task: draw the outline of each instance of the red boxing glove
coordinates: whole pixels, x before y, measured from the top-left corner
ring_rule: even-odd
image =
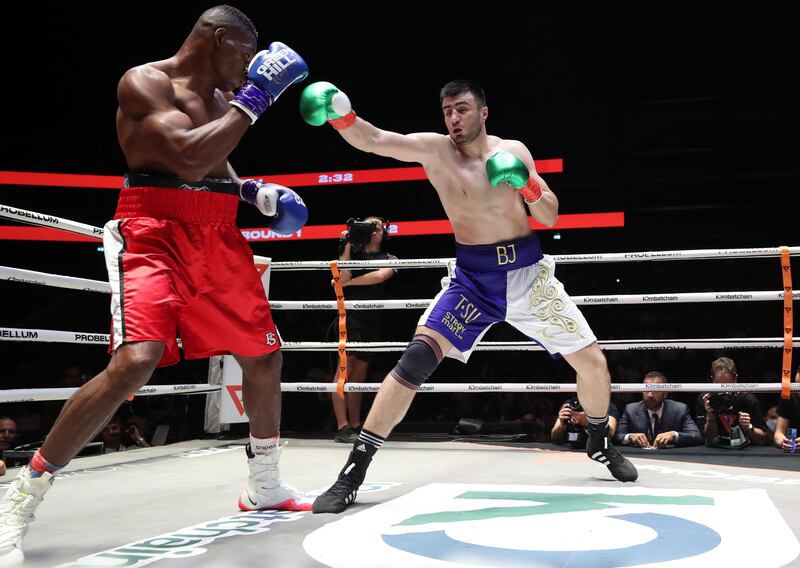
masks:
[[[539,201],[542,197],[542,190],[539,184],[534,177],[530,177],[526,185],[518,190],[527,204],[533,204]]]
[[[336,119],[332,119],[328,121],[335,129],[339,130],[343,130],[349,128],[355,122],[356,116],[355,112],[351,109],[349,113]]]

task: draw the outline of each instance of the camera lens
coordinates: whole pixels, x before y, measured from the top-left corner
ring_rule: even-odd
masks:
[[[347,238],[352,245],[365,245],[369,243],[373,234],[377,229],[377,227],[374,223],[365,221],[350,219],[352,220],[348,220],[348,234]]]
[[[734,400],[733,396],[729,393],[715,393],[710,395],[709,400],[709,404],[716,414],[732,413]]]

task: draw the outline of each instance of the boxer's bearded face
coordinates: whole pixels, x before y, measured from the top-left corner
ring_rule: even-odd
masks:
[[[466,91],[453,97],[445,97],[442,102],[442,108],[447,128],[451,138],[456,144],[467,144],[473,141],[481,134],[486,113],[483,107],[479,107],[472,92]]]

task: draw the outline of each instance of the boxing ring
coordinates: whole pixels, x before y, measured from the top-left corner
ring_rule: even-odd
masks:
[[[659,451],[623,448],[641,474],[634,485],[616,482],[605,467],[589,460],[583,451],[544,444],[468,439],[419,442],[392,436],[370,468],[356,503],[340,515],[271,511],[244,513],[236,510],[236,500],[248,474],[243,441],[200,440],[75,459],[59,474],[25,540],[26,566],[161,566],[402,567],[445,568],[484,566],[523,567],[678,566],[800,566],[800,509],[797,494],[800,483],[800,457],[769,447],[751,447],[738,451],[680,448]],[[289,438],[281,459],[282,477],[312,498],[331,485],[350,448],[329,440]],[[789,318],[782,337],[600,340],[603,350],[623,350],[769,348],[789,355],[797,344]],[[556,263],[638,262],[780,257],[784,267],[800,247],[650,252],[554,256]],[[578,305],[709,302],[780,301],[791,316],[793,298],[790,276],[782,291],[709,292],[603,296],[572,296]],[[612,384],[612,392],[799,391],[800,385],[788,382],[785,357],[783,382],[716,385],[704,383]],[[576,392],[575,383],[430,383],[421,388],[419,397],[434,392]],[[429,298],[374,302],[270,301],[273,310],[425,309]],[[108,283],[0,266],[0,280],[108,293]],[[108,335],[84,331],[36,330],[0,327],[0,340],[9,341],[61,342],[108,345]],[[0,216],[100,237],[103,229],[38,213],[0,206]],[[338,267],[452,268],[453,259],[416,259],[412,260],[338,262]],[[0,391],[0,403],[66,399],[75,389],[19,389]],[[137,395],[220,393],[219,384],[144,386]],[[542,351],[532,342],[484,342],[477,346],[482,351]],[[271,262],[270,271],[332,270],[329,262]],[[341,351],[340,343],[286,341],[284,351]],[[334,392],[335,383],[283,382],[283,392]],[[345,348],[361,351],[402,351],[406,342],[346,343]],[[378,384],[343,384],[343,391],[375,392]],[[17,472],[13,468],[0,481],[2,491]]]

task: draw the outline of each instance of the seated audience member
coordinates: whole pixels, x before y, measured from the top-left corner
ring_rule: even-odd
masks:
[[[121,417],[117,415],[112,418],[100,432],[100,438],[104,445],[103,453],[112,453],[138,447],[148,447],[149,445],[145,440],[140,433],[137,425],[133,422],[123,427],[123,422]]]
[[[800,428],[800,394],[793,391],[789,399],[780,399],[777,406],[777,417],[773,440],[775,445],[787,453],[792,451],[800,452],[800,436],[798,436]],[[787,428],[795,428],[795,433],[794,444],[792,444],[792,439],[787,436]],[[800,382],[800,368],[798,368],[795,378],[795,382]]]
[[[551,441],[551,425],[556,419],[554,402],[541,397],[537,397],[532,400],[527,409],[517,420],[520,424],[521,429],[528,437],[528,441],[545,443]]]
[[[7,416],[0,417],[0,452],[12,449],[16,446],[17,432],[17,423],[11,418]]]
[[[618,426],[615,440],[619,443],[645,448],[664,448],[668,446],[695,446],[703,444],[703,436],[690,414],[688,406],[681,402],[669,400],[667,391],[646,391],[642,393],[643,401],[627,403]],[[649,372],[644,376],[643,384],[663,384],[667,382],[665,375],[659,372]]]
[[[712,393],[705,393],[698,396],[697,403],[697,422],[702,426],[707,445],[726,448],[743,448],[751,443],[759,445],[768,444],[770,439],[759,400],[752,393],[740,392],[718,392]],[[734,361],[726,356],[713,361],[711,367],[711,380],[716,384],[738,383],[738,375]]]
[[[577,397],[567,400],[562,406],[551,432],[551,442],[557,444],[568,444],[574,449],[585,449],[588,436],[586,415]],[[619,414],[617,407],[611,402],[608,409],[609,423],[609,438],[613,439],[617,426],[617,421]]]
[[[775,405],[769,407],[765,416],[765,423],[769,431],[773,433],[776,431],[777,420],[778,416],[777,410],[777,406]]]
[[[11,449],[15,446],[17,435],[17,424],[13,419],[7,416],[0,417],[0,457],[2,457],[2,452]],[[0,459],[0,477],[6,473],[6,465],[2,459]]]

